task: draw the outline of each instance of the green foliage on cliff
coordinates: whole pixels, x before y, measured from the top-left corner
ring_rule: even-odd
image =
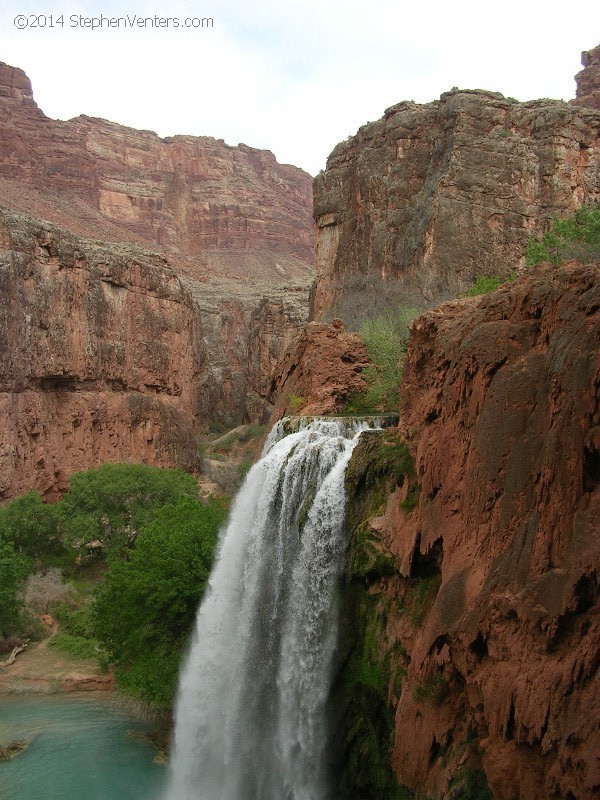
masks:
[[[368,320],[362,324],[359,332],[367,350],[369,357],[373,363],[362,371],[362,376],[367,385],[366,391],[351,397],[345,409],[346,413],[364,414],[397,410],[399,400],[399,390],[408,336],[408,327],[419,313],[418,309],[410,307],[402,307],[395,313],[388,310],[383,316]]]
[[[583,262],[600,260],[600,207],[595,208],[583,206],[577,210],[573,216],[561,220],[554,218],[550,229],[539,239],[529,239],[525,254],[528,265],[532,266],[544,261],[549,261],[555,265],[566,259],[576,259]]]
[[[390,751],[393,728],[393,711],[388,700],[388,689],[391,680],[389,656],[382,645],[382,622],[375,598],[355,584],[352,592],[353,604],[352,615],[355,625],[353,645],[336,682],[334,690],[344,711],[340,726],[340,742],[342,765],[339,790],[341,798],[372,798],[376,800],[392,800],[404,796],[393,775],[390,764]]]
[[[443,675],[431,675],[426,678],[416,686],[413,692],[413,696],[416,702],[421,703],[430,703],[434,705],[440,705],[447,696],[449,689],[448,683]]]
[[[176,687],[180,660],[192,627],[197,607],[208,579],[219,528],[225,519],[225,510],[216,502],[203,504],[190,497],[181,497],[175,504],[164,506],[155,513],[152,520],[144,523],[140,534],[126,560],[115,558],[111,560],[103,583],[98,587],[94,609],[95,633],[107,648],[117,665],[117,680],[127,691],[158,706],[168,706],[172,701]]]
[[[466,296],[473,297],[488,294],[497,290],[500,286],[511,282],[515,280],[518,275],[514,272],[513,272],[503,280],[496,276],[485,276],[483,275],[477,276],[473,284],[466,290]]]
[[[472,285],[467,290],[466,295],[472,297],[490,293],[498,289],[501,284],[500,278],[495,276],[478,276]]]
[[[368,526],[367,520],[381,511],[391,490],[414,477],[414,464],[406,445],[395,430],[382,430],[363,435],[354,451],[346,472],[345,484],[347,500],[346,524],[351,534],[350,562],[341,612],[341,650],[344,655],[334,683],[334,706],[340,709],[336,737],[339,750],[335,756],[340,764],[339,795],[343,800],[359,797],[369,800],[397,800],[411,796],[396,781],[391,768],[390,754],[394,724],[394,702],[406,673],[408,658],[398,643],[386,633],[385,604],[377,593],[382,577],[393,575],[397,569],[394,556]]]
[[[489,788],[485,774],[482,770],[462,766],[454,777],[450,782],[449,786],[453,800],[494,800],[493,796]]]

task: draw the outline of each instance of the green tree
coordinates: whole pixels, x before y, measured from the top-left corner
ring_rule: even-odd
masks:
[[[566,259],[573,258],[582,261],[595,261],[600,259],[600,207],[593,208],[584,206],[577,210],[573,216],[560,220],[556,218],[552,221],[551,228],[539,239],[530,239],[525,252],[527,263],[532,266],[544,261],[550,261],[555,265]]]
[[[152,520],[146,523],[127,560],[111,560],[103,583],[98,587],[94,610],[96,634],[106,647],[117,665],[117,679],[123,687],[132,693],[157,705],[168,706],[174,696],[181,656],[192,628],[197,607],[208,580],[219,528],[225,519],[225,512],[216,501],[204,504],[189,497],[181,497],[176,503],[159,509]]]
[[[184,496],[197,497],[197,485],[194,477],[178,469],[163,469],[144,465],[124,464],[105,464],[96,469],[74,474],[71,478],[69,490],[57,506],[59,527],[66,541],[77,546],[84,551],[91,542],[99,542],[104,553],[109,555],[118,553],[134,541],[141,527],[150,520],[158,509],[167,504],[175,503]]]
[[[6,636],[16,631],[18,626],[19,614],[22,604],[18,594],[28,570],[27,559],[15,552],[13,544],[0,538],[0,636]]]
[[[62,545],[57,527],[56,512],[55,506],[44,503],[38,492],[32,491],[14,499],[4,508],[0,509],[0,537],[12,543],[16,551],[35,558],[41,558],[49,554],[61,553]]]

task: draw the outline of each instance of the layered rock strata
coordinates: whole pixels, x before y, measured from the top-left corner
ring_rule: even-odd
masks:
[[[214,279],[203,284],[175,273],[164,255],[148,253],[135,245],[98,243],[0,208],[0,272],[3,313],[0,318],[0,474],[0,498],[8,498],[34,487],[50,498],[66,488],[70,473],[107,461],[130,461],[195,469],[197,462],[197,436],[210,422],[228,426],[247,420],[264,421],[271,406],[267,399],[273,367],[307,317],[307,290],[302,284],[274,286],[266,282],[241,285],[231,280]]]
[[[35,487],[47,497],[67,488],[70,473],[107,461],[133,461],[194,469],[197,459],[194,425],[199,377],[206,359],[206,349],[192,299],[163,256],[148,254],[133,246],[99,244],[3,210],[0,216],[0,273],[2,313],[0,319],[0,497],[10,497]]]
[[[316,318],[339,316],[353,326],[366,316],[400,305],[427,306],[460,294],[480,275],[504,277],[523,266],[527,240],[544,232],[553,216],[567,215],[582,204],[600,201],[600,111],[549,100],[518,103],[493,92],[453,90],[442,95],[439,101],[423,105],[406,102],[390,107],[381,120],[362,126],[356,135],[337,146],[329,157],[326,170],[314,180],[315,201],[317,286],[312,311]]]
[[[4,468],[0,499],[34,487],[51,497],[66,486],[69,473],[108,460],[129,460],[191,468],[196,464],[195,435],[209,426],[265,421],[270,411],[268,396],[273,368],[307,318],[313,274],[311,177],[295,167],[278,164],[272,153],[240,145],[234,148],[209,137],[174,136],[168,139],[85,116],[64,122],[48,119],[36,105],[28,77],[20,70],[0,63],[0,203],[2,207],[2,256],[5,311],[0,346],[4,416],[1,444]]]
[[[0,177],[17,183],[11,198],[16,210],[38,216],[79,233],[105,239],[132,240],[151,248],[157,245],[179,259],[179,267],[194,276],[213,274],[277,279],[282,271],[293,276],[304,275],[313,263],[310,176],[296,167],[278,164],[272,153],[242,145],[233,147],[210,137],[175,136],[161,140],[154,132],[131,129],[105,120],[81,116],[66,122],[48,119],[35,103],[29,79],[22,70],[0,63]],[[28,188],[36,191],[40,213],[29,207]],[[25,190],[19,204],[20,187]]]

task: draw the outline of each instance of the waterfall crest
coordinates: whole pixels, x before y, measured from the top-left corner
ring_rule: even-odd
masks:
[[[181,677],[176,713],[175,743],[167,800],[327,800],[330,795],[324,755],[327,741],[325,710],[338,625],[336,589],[344,558],[344,472],[360,433],[368,426],[362,421],[312,419],[285,437],[282,422],[271,433],[259,462],[252,467],[233,505],[228,525],[222,534],[212,575],[197,617],[194,640]]]

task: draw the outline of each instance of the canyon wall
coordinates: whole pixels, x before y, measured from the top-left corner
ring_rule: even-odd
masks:
[[[600,110],[600,45],[591,50],[582,52],[582,64],[585,68],[575,76],[577,86],[576,97],[572,102],[575,105],[592,107]]]
[[[438,797],[467,756],[481,765],[494,796],[502,800],[564,798],[592,799],[600,788],[600,708],[597,690],[600,647],[599,600],[600,578],[600,265],[566,264],[558,268],[546,267],[482,299],[452,302],[423,315],[413,325],[405,371],[400,431],[415,456],[415,485],[420,493],[414,511],[398,507],[408,488],[399,488],[389,499],[384,514],[374,527],[394,558],[399,572],[387,587],[416,580],[429,557],[441,583],[417,631],[402,614],[390,615],[388,634],[405,643],[411,658],[396,709],[393,766],[399,781]],[[436,682],[446,689],[443,698],[419,700],[418,689]]]
[[[337,712],[334,738],[342,798],[396,798],[395,782],[431,800],[479,797],[500,800],[592,800],[600,789],[600,706],[597,693],[600,646],[600,264],[584,265],[573,262],[556,267],[545,264],[487,296],[449,301],[419,316],[412,325],[403,381],[399,428],[362,437],[349,464],[346,487],[350,539],[347,581],[343,602],[342,639],[333,702]],[[338,322],[306,351],[319,353],[321,374],[338,375],[346,369],[348,336]],[[321,401],[325,390],[304,377],[302,359],[293,369],[294,389],[311,409]],[[338,348],[329,340],[338,332]]]
[[[233,147],[210,137],[177,136],[161,139],[154,132],[135,130],[104,120],[82,116],[65,122],[48,119],[35,104],[29,79],[22,70],[0,63],[0,177],[15,185],[2,187],[18,211],[43,218],[79,233],[105,239],[137,241],[148,249],[158,245],[178,260],[178,266],[196,276],[217,275],[276,278],[282,273],[304,276],[313,261],[310,176],[296,167],[278,164],[272,152],[241,145]]]
[[[2,218],[3,312],[0,337],[3,416],[1,445],[4,468],[0,499],[34,487],[50,498],[66,486],[69,473],[109,460],[130,460],[193,469],[196,464],[195,435],[210,425],[229,426],[248,421],[263,422],[270,414],[269,390],[273,368],[307,318],[313,274],[311,177],[295,167],[278,164],[272,153],[241,145],[234,147],[209,137],[177,136],[165,139],[103,120],[81,117],[65,122],[48,119],[36,105],[29,80],[21,70],[0,63],[0,207]]]
[[[208,355],[191,297],[162,255],[151,256],[132,246],[92,242],[12,212],[0,212],[0,280],[1,284],[0,349],[0,497],[10,497],[33,488],[50,497],[67,487],[69,473],[107,461],[135,461],[194,469],[198,460],[193,418],[198,406],[198,381]]]
[[[362,318],[388,307],[411,305],[423,308],[461,293],[480,275],[505,277],[524,266],[524,249],[529,238],[543,233],[554,215],[567,215],[582,204],[600,200],[600,112],[592,108],[548,100],[519,103],[492,92],[451,90],[437,101],[422,106],[408,101],[391,107],[379,121],[366,124],[332,151],[325,170],[314,181],[315,202],[317,287],[313,300],[314,318],[340,317],[355,327]]]
[[[331,704],[334,729],[332,760],[339,772],[338,796],[350,800],[392,800],[406,791],[435,800],[478,797],[499,800],[592,800],[600,790],[600,708],[597,689],[600,654],[600,265],[571,262],[526,269],[524,253],[527,240],[544,232],[553,216],[567,216],[583,204],[600,202],[600,115],[594,95],[599,48],[584,54],[584,70],[578,77],[578,99],[570,104],[548,100],[519,103],[490,92],[453,90],[427,106],[402,102],[332,151],[326,170],[315,179],[317,281],[311,311],[319,321],[339,315],[351,326],[387,307],[442,304],[420,315],[412,326],[402,385],[399,429],[365,436],[354,452],[346,478],[349,548],[338,660]],[[315,323],[310,336],[297,340],[273,385],[303,398],[304,408],[339,411],[361,375],[348,371],[353,353],[359,366],[365,354],[352,346],[341,322]],[[505,278],[513,272],[518,277],[487,296],[458,298],[479,274]],[[315,354],[329,387],[311,380],[307,363]]]

